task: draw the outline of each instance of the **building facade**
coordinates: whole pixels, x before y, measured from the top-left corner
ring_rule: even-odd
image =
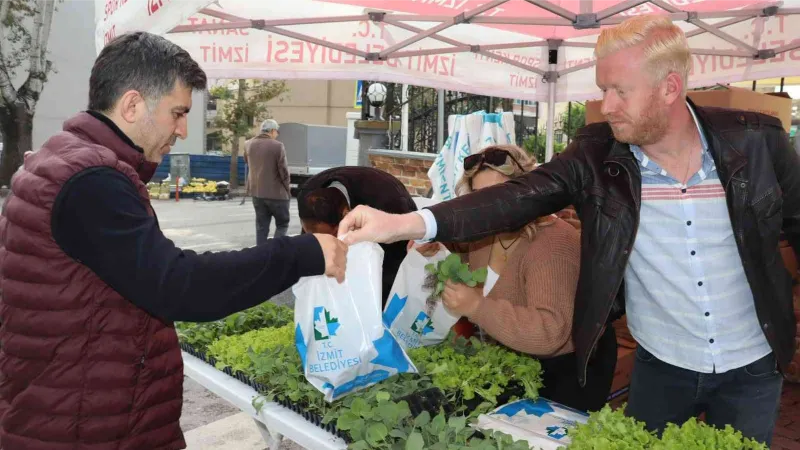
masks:
[[[274,119],[280,124],[292,122],[310,125],[347,126],[346,113],[360,111],[356,106],[356,81],[294,80],[287,80],[286,84],[288,89],[287,93],[267,103],[270,115]],[[208,151],[221,152],[229,149],[229,145],[223,142],[214,123],[217,114],[224,104],[224,100],[215,100],[208,97],[206,117],[206,147]],[[259,124],[255,119],[251,134],[257,134]]]

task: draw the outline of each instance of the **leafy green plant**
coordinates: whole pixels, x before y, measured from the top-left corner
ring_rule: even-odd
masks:
[[[721,450],[767,450],[767,446],[747,438],[744,438],[741,432],[735,430],[729,425],[720,430],[702,422],[698,422],[695,418],[691,418],[680,427],[674,424],[669,424],[665,430],[660,441],[656,442],[652,449],[657,450],[704,450],[708,449]]]
[[[253,405],[258,411],[264,401],[278,401],[289,402],[301,406],[310,412],[323,414],[335,408],[325,401],[322,393],[305,379],[301,360],[297,351],[293,344],[288,345],[281,345],[257,352],[251,346],[248,350],[248,356],[252,364],[248,369],[250,376],[265,389],[260,392],[262,397],[255,399]]]
[[[486,267],[471,271],[468,264],[463,262],[458,254],[450,254],[443,260],[426,265],[425,269],[428,274],[423,284],[424,288],[433,291],[426,301],[427,313],[431,315],[441,297],[446,281],[466,284],[467,286],[474,287],[486,281],[488,270]]]
[[[218,321],[201,323],[187,322],[177,322],[175,326],[181,341],[190,345],[197,351],[205,352],[210,344],[222,336],[228,336],[242,334],[251,330],[269,327],[280,327],[293,322],[293,310],[288,307],[266,302],[257,306],[241,312],[236,313]]]
[[[541,369],[536,361],[479,341],[453,340],[432,348],[426,347],[426,366],[432,370],[418,374],[402,374],[331,403],[325,402],[322,394],[305,379],[301,361],[294,344],[294,324],[290,323],[279,328],[262,328],[228,336],[221,334],[208,345],[208,355],[217,359],[217,368],[229,367],[242,372],[258,383],[261,396],[252,401],[258,411],[266,401],[287,402],[321,416],[323,424],[335,423],[340,430],[349,434],[352,449],[443,449],[520,450],[529,448],[525,442],[516,442],[509,436],[498,433],[482,435],[469,425],[479,414],[496,406],[496,396],[511,381],[527,383],[534,395],[541,384],[539,376]],[[417,395],[435,386],[449,390],[450,398],[480,395],[486,399],[478,407],[466,412],[462,406],[455,415],[448,418],[444,410],[432,413],[426,411],[413,418],[408,401],[419,402]],[[246,327],[247,318],[228,321],[228,328],[221,329],[234,332]],[[458,370],[459,366],[473,367],[474,371]],[[464,377],[464,383],[455,383],[456,377]]]
[[[441,450],[483,449],[488,450],[529,450],[530,446],[526,440],[516,441],[509,435],[500,432],[496,432],[480,437],[476,436],[477,430],[469,426],[467,418],[462,416],[454,416],[447,419],[440,413],[431,420],[427,413],[422,413],[414,419],[414,429],[406,441],[405,450],[420,450],[424,449]]]
[[[691,418],[681,426],[669,423],[660,438],[646,430],[644,424],[624,415],[623,408],[613,410],[607,405],[599,411],[591,413],[587,423],[578,425],[569,431],[571,442],[568,450],[768,450],[765,445],[743,437],[741,433],[728,426],[723,429],[718,429]]]
[[[390,449],[421,448],[444,449],[502,449],[528,448],[514,443],[510,437],[498,434],[484,437],[476,437],[474,429],[466,424],[481,412],[495,405],[487,401],[480,410],[472,411],[466,416],[454,416],[447,420],[442,410],[432,419],[430,413],[424,412],[414,418],[404,397],[420,392],[433,386],[432,378],[425,374],[402,374],[332,403],[325,402],[321,393],[308,383],[304,377],[299,356],[291,345],[281,345],[258,352],[250,346],[247,354],[253,364],[247,370],[264,388],[263,397],[255,401],[254,405],[259,408],[264,401],[284,400],[296,404],[309,411],[323,415],[322,424],[335,422],[338,429],[348,433],[352,441],[350,449]],[[490,348],[473,349],[460,340],[455,344],[444,344],[444,347],[455,348],[457,352],[479,355]],[[249,333],[251,339],[259,336],[254,333]],[[422,447],[417,446],[418,439],[422,439]],[[486,361],[483,365],[492,365],[493,361]],[[514,364],[510,359],[506,364]]]
[[[544,163],[546,154],[546,139],[545,132],[541,134],[536,134],[526,137],[523,142],[523,148],[531,155],[535,157],[538,163]],[[561,153],[566,149],[566,143],[554,142],[554,155]]]
[[[356,396],[350,399],[349,404],[337,418],[336,425],[339,430],[348,431],[353,441],[351,449],[391,448],[392,441],[399,439],[406,439],[408,434],[403,431],[403,422],[412,414],[406,401],[398,402],[390,401],[390,393],[382,392],[375,396],[375,403],[371,405],[365,398]]]
[[[463,262],[458,254],[450,254],[444,259],[436,263],[432,263],[425,266],[426,271],[431,275],[435,275],[437,282],[435,294],[440,294],[444,287],[444,282],[448,280],[464,283],[471,287],[475,287],[479,283],[485,282],[488,270],[484,267],[471,272],[468,264]]]
[[[208,346],[208,354],[217,360],[216,367],[221,370],[228,366],[235,371],[240,371],[249,375],[253,375],[253,365],[250,356],[251,352],[259,354],[272,348],[294,346],[295,327],[292,323],[279,328],[266,328],[250,331],[240,335],[224,336],[215,341]]]
[[[644,424],[624,415],[622,408],[615,410],[606,405],[599,411],[591,413],[586,424],[580,424],[569,430],[570,441],[569,450],[637,450],[650,449],[658,440],[654,433],[647,431]]]
[[[527,441],[514,441],[510,436],[499,433],[494,433],[482,438],[476,436],[477,431],[468,424],[470,418],[463,416],[452,416],[448,419],[442,411],[432,417],[426,410],[412,418],[408,405],[405,401],[395,402],[391,400],[391,395],[385,391],[377,391],[367,397],[351,396],[339,413],[336,424],[338,429],[348,431],[353,440],[349,448],[355,450],[378,449],[417,450],[426,449],[439,450],[462,449],[478,449],[495,450],[499,449],[518,450],[529,450]]]
[[[538,390],[542,386],[541,375],[542,370],[539,361],[529,356],[520,354],[495,345],[483,343],[473,337],[470,341],[460,338],[451,344],[450,338],[440,345],[415,348],[409,351],[409,355],[422,374],[430,376],[434,385],[455,399],[458,395],[465,400],[471,400],[478,394],[489,403],[485,407],[494,407],[497,403],[497,398],[512,382],[520,383],[525,389],[524,397],[534,399],[538,397]]]

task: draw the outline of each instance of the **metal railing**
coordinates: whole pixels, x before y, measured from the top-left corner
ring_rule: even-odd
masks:
[[[439,92],[444,92],[444,133],[445,139],[449,134],[447,117],[453,114],[467,114],[479,111],[493,112],[497,109],[515,112],[515,132],[517,145],[523,146],[525,139],[538,133],[538,102],[531,105],[519,101],[516,108],[512,99],[507,99],[477,95],[454,91],[440,91],[430,88],[415,86],[408,86],[406,99],[403,98],[403,84],[386,83],[387,97],[382,109],[382,119],[392,122],[401,122],[403,107],[408,106],[408,141],[407,150],[424,153],[437,153],[440,149],[437,143],[437,134],[439,123]],[[390,127],[389,148],[393,150],[403,149],[402,140],[402,130],[398,127]],[[362,120],[370,119],[371,105],[367,93],[370,82],[363,80],[362,101]]]

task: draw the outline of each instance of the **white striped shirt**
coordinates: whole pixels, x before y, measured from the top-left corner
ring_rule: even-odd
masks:
[[[701,373],[721,373],[747,365],[772,352],[757,320],[752,292],[745,274],[732,229],[724,190],[703,132],[695,115],[703,146],[702,167],[684,186],[646,156],[637,146],[631,146],[631,151],[640,163],[642,176],[642,197],[639,229],[625,274],[626,308],[629,328],[637,342],[659,359],[671,365]]]

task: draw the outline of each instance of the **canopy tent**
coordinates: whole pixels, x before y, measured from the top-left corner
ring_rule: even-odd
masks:
[[[800,0],[773,2],[738,0],[258,0],[96,0],[96,45],[98,52],[108,40],[123,33],[138,30],[161,34],[189,51],[212,78],[311,79],[358,79],[409,84],[507,98],[548,102],[589,100],[601,96],[594,82],[593,47],[600,29],[639,14],[666,14],[687,33],[694,60],[689,87],[800,74]],[[551,156],[555,107],[548,107],[548,160]]]

